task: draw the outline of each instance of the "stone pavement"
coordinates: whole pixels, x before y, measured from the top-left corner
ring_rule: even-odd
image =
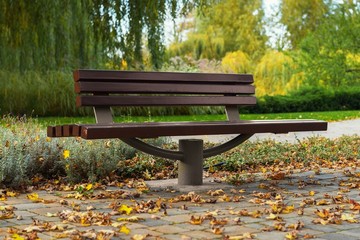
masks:
[[[38,223],[38,238],[43,239],[53,239],[61,232],[88,231],[92,229],[96,232],[107,230],[107,234],[116,231],[118,235],[114,239],[190,239],[260,239],[273,240],[280,239],[307,239],[305,238],[334,240],[343,239],[360,239],[359,211],[360,207],[360,174],[353,169],[345,170],[335,170],[323,169],[319,173],[310,172],[294,173],[284,178],[280,176],[277,180],[270,180],[259,173],[254,181],[237,186],[225,184],[215,179],[207,178],[203,187],[186,187],[178,188],[173,180],[147,182],[149,189],[139,196],[133,195],[137,190],[133,188],[121,187],[108,187],[102,190],[96,190],[92,195],[97,197],[93,199],[82,200],[74,198],[65,198],[70,192],[49,190],[35,191],[38,195],[38,203],[28,199],[27,194],[0,200],[0,238],[4,238],[17,235],[8,232],[10,228],[23,230],[28,228],[34,221]],[[89,223],[91,212],[94,219],[96,213],[110,217],[103,221],[97,221],[100,226],[93,222]],[[14,216],[4,217],[5,209],[14,207]],[[64,216],[66,212],[74,215],[60,220],[59,214]],[[114,198],[107,198],[100,192],[113,194]],[[84,214],[79,217],[75,217],[77,210]],[[43,226],[58,226],[50,229]],[[67,235],[66,239],[72,239],[71,235]],[[134,196],[135,198],[127,199],[127,196]],[[120,221],[128,218],[128,222]],[[119,195],[119,191],[126,191]],[[129,215],[124,214],[127,210]]]

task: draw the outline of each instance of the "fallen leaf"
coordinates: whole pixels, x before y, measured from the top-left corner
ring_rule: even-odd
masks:
[[[224,229],[224,228],[217,227],[213,227],[212,230],[213,233],[217,235],[221,235],[223,233]]]
[[[191,216],[190,223],[194,225],[201,225],[203,223],[204,219],[203,217],[199,216]]]
[[[127,218],[119,218],[116,220],[121,222],[122,221],[130,222],[134,222],[145,221],[145,219],[140,217],[134,216]]]
[[[122,214],[130,215],[132,212],[133,210],[134,209],[126,205],[122,205],[118,208],[118,212]]]
[[[347,214],[345,213],[341,215],[341,220],[346,221],[350,223],[358,223],[358,222],[357,218],[356,220],[353,214]]]
[[[121,225],[119,232],[122,233],[126,234],[127,236],[130,232],[130,229],[124,225],[122,227]]]
[[[148,234],[136,234],[132,236],[131,239],[134,240],[143,240],[149,236]]]

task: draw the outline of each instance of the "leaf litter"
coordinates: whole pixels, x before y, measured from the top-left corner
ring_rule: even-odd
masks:
[[[51,232],[55,233],[55,238],[88,239],[109,239],[129,235],[133,239],[148,239],[151,235],[132,233],[131,224],[140,224],[145,221],[159,220],[170,215],[169,210],[181,211],[190,215],[186,224],[207,226],[209,232],[224,239],[256,239],[256,233],[247,233],[232,236],[227,231],[228,227],[246,224],[248,218],[257,218],[269,221],[269,225],[257,231],[276,231],[285,232],[285,239],[309,239],[315,236],[301,232],[308,227],[300,218],[305,215],[312,218],[312,224],[326,225],[335,224],[355,224],[359,222],[360,204],[357,199],[352,199],[348,192],[360,189],[360,172],[356,171],[360,164],[360,160],[343,160],[336,162],[322,160],[311,162],[306,166],[302,163],[281,163],[276,166],[255,166],[263,176],[256,190],[251,192],[243,187],[239,189],[214,189],[203,193],[191,192],[178,194],[174,191],[169,192],[169,197],[158,197],[155,191],[150,190],[143,180],[129,180],[122,182],[113,181],[106,184],[94,183],[86,183],[74,185],[53,181],[40,186],[27,189],[25,194],[28,201],[37,204],[45,204],[58,203],[66,209],[55,213],[47,213],[46,217],[59,218],[59,222],[50,222],[35,220],[28,226],[22,229],[8,228],[6,239],[38,239],[38,233]],[[15,219],[22,221],[23,217],[15,214],[16,208],[6,202],[25,193],[7,189],[0,192],[0,220]],[[333,171],[338,171],[342,169],[342,179],[334,179],[339,185],[338,192],[320,193],[316,187],[324,185],[320,181],[316,180],[316,176]],[[222,202],[228,203],[243,202],[252,207],[239,209],[235,208],[224,209],[219,206]],[[292,178],[292,174],[301,171],[308,171],[312,168],[316,169],[315,174],[300,178],[295,182]],[[110,201],[106,209],[99,209],[95,206],[86,206],[87,200],[96,203],[96,201]],[[54,200],[39,197],[38,190],[46,191],[54,196]],[[83,230],[75,229],[73,223],[85,227],[102,226],[107,228]],[[191,211],[193,207],[211,209],[195,214]],[[290,214],[298,215],[300,220],[292,222],[286,217]],[[296,188],[300,191],[288,191],[284,185],[288,185]],[[220,171],[215,174],[222,181],[226,180]],[[293,197],[299,201],[292,201]]]

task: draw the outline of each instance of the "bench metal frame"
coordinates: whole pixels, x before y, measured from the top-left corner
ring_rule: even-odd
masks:
[[[292,120],[240,121],[238,105],[253,105],[257,102],[255,97],[250,95],[254,94],[253,79],[251,75],[242,74],[218,74],[142,72],[118,71],[78,70],[74,72],[75,90],[78,94],[76,102],[78,106],[92,106],[97,124],[87,124],[55,126],[48,126],[47,133],[49,137],[62,137],[79,136],[86,139],[118,138],[127,144],[143,152],[160,157],[178,161],[178,185],[203,185],[203,159],[220,154],[234,148],[248,139],[256,133],[268,132],[277,133],[285,133],[293,131],[323,131],[327,129],[327,123],[323,121],[309,120]],[[179,105],[198,106],[202,105],[209,106],[225,106],[227,121],[223,122],[180,123],[122,124],[114,123],[111,106],[181,106]],[[199,135],[206,134],[239,134],[232,139],[212,148],[204,149],[203,140],[199,139],[179,139],[179,151],[162,149],[148,144],[140,139],[164,136]],[[157,97],[151,94],[170,94],[168,97],[164,96]],[[175,96],[171,94],[180,94],[180,96]],[[119,95],[109,95],[114,93]]]

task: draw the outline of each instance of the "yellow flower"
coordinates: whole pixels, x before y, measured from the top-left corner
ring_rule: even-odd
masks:
[[[70,157],[70,151],[68,150],[64,150],[63,155],[64,159],[66,159]]]

